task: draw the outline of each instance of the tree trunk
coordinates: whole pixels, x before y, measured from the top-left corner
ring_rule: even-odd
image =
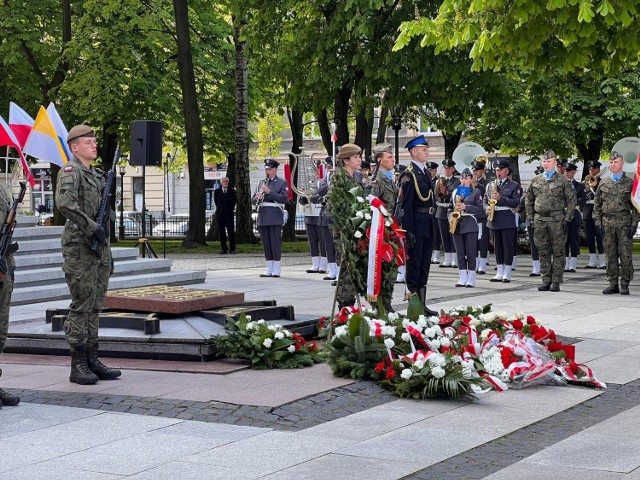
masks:
[[[234,15],[232,19],[234,28],[233,38],[235,49],[235,108],[235,171],[237,196],[236,219],[236,243],[257,243],[253,230],[251,198],[250,179],[249,173],[250,169],[248,154],[249,146],[248,119],[248,69],[245,51],[247,43],[241,37],[245,22]]]
[[[599,127],[592,132],[594,137],[586,143],[576,143],[576,147],[581,157],[585,163],[591,160],[599,160],[603,142],[604,131],[604,127]],[[582,178],[583,180],[588,173],[588,169],[583,167],[582,174]]]
[[[368,159],[371,149],[371,130],[367,114],[367,110],[365,108],[361,108],[356,115],[356,126],[355,143],[362,148],[364,154],[363,159]]]
[[[521,180],[519,168],[519,156],[517,155],[511,155],[510,158],[510,164],[513,170],[512,177],[513,180],[521,184]]]
[[[323,144],[328,155],[332,157],[332,144],[330,123],[328,117],[326,109],[322,109],[319,113],[316,114],[316,117]]]
[[[388,108],[384,105],[381,109],[379,124],[376,137],[376,144],[385,142],[387,129],[386,119],[389,113]]]
[[[445,158],[452,159],[453,152],[457,147],[463,132],[460,131],[452,133],[448,133],[443,131],[442,133],[445,141]]]
[[[199,113],[190,39],[188,12],[188,3],[181,0],[173,0],[176,25],[177,57],[182,94],[188,157],[189,177],[189,228],[183,246],[189,248],[206,245],[205,236],[205,193],[202,128]]]
[[[335,116],[337,140],[336,145],[343,145],[349,142],[348,116],[349,112],[349,103],[352,91],[350,87],[345,86],[340,91],[336,93],[334,100]]]

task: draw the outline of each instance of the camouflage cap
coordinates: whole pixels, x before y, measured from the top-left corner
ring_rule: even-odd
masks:
[[[68,143],[77,138],[84,137],[95,137],[95,132],[91,127],[87,125],[81,124],[82,125],[77,125],[71,128],[72,129],[68,132],[67,139],[67,143]]]
[[[389,143],[384,142],[386,143],[381,143],[377,144],[372,148],[372,152],[374,155],[383,152],[394,153],[394,147]]]
[[[618,152],[614,150],[615,151],[612,151],[610,156],[610,160],[614,160],[618,158],[622,158],[623,160],[623,155]]]
[[[544,153],[543,157],[545,160],[557,157],[554,151],[550,149]]]

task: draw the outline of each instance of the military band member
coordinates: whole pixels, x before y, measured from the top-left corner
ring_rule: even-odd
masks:
[[[623,169],[624,160],[620,153],[613,151],[610,156],[609,168],[611,173],[603,178],[596,192],[593,215],[596,227],[603,230],[604,247],[607,258],[607,265],[606,269],[609,286],[603,290],[602,294],[612,294],[619,293],[623,295],[629,295],[629,285],[634,276],[632,251],[633,247],[633,237],[640,221],[640,213],[636,209],[631,201],[631,196],[633,181],[624,174]]]
[[[320,224],[320,215],[322,206],[319,200],[314,201],[304,196],[300,196],[298,202],[303,208],[304,221],[312,262],[311,268],[306,270],[306,273],[326,273],[326,265],[323,265],[322,259],[326,259],[326,249],[325,244],[322,238],[322,234]]]
[[[0,357],[2,353],[8,333],[11,297],[13,289],[15,262],[13,255],[8,249],[5,258],[0,259],[0,271],[4,276],[0,284]],[[3,182],[0,182],[0,227],[7,221],[7,216],[13,204],[13,198],[11,192],[10,187]],[[5,406],[17,406],[21,399],[16,395],[10,394],[0,387],[0,407]],[[14,252],[18,250],[17,242],[9,248]],[[0,369],[0,377],[2,374],[2,369]]]
[[[512,264],[516,246],[514,242],[517,228],[516,222],[517,218],[514,210],[519,204],[522,193],[522,187],[516,182],[508,179],[509,171],[509,164],[507,160],[501,159],[496,162],[495,170],[496,174],[496,180],[488,184],[484,199],[484,206],[488,216],[492,207],[493,211],[493,219],[488,221],[488,228],[492,230],[497,267],[497,274],[489,281],[509,283],[511,279]],[[495,200],[495,205],[491,207],[491,200]]]
[[[476,270],[478,274],[486,274],[486,270],[488,258],[489,244],[489,239],[490,235],[485,214],[482,218],[478,218],[479,229],[480,229],[478,244],[479,249]],[[486,187],[488,183],[485,173],[487,158],[485,155],[479,155],[473,160],[471,167],[473,175],[472,182],[484,198],[486,191]]]
[[[393,146],[388,143],[382,143],[373,146],[374,171],[377,169],[376,177],[371,179],[371,194],[380,199],[384,204],[388,212],[394,212],[399,189],[397,185],[394,181],[394,173],[395,159]],[[383,298],[383,304],[387,312],[393,312],[392,303],[393,285],[397,279],[398,269],[394,261],[391,268],[386,271],[387,275],[385,281],[390,288],[385,288],[381,290],[384,293]]]
[[[445,259],[443,263],[438,266],[443,267],[457,267],[457,259],[453,242],[453,238],[449,231],[448,211],[451,200],[451,194],[457,188],[460,183],[459,177],[454,176],[455,170],[455,162],[449,158],[442,161],[443,171],[443,176],[436,181],[435,191],[437,208],[436,215],[445,254]]]
[[[431,264],[440,264],[440,253],[443,247],[442,244],[442,238],[440,232],[438,221],[437,220],[433,223],[434,231],[434,242],[431,260]],[[439,166],[436,162],[430,161],[425,164],[426,167],[431,177],[434,193],[435,195],[435,187],[438,176],[438,171]]]
[[[121,375],[121,371],[106,367],[98,358],[98,343],[99,315],[104,305],[109,278],[112,272],[112,260],[108,229],[96,223],[105,183],[104,173],[93,167],[92,163],[97,157],[97,145],[93,128],[86,125],[76,125],[68,132],[67,141],[73,157],[58,173],[55,198],[56,206],[66,218],[62,239],[63,269],[72,300],[63,328],[71,351],[71,365],[70,382],[84,385],[93,384],[100,380],[116,379]],[[91,248],[94,239],[102,245],[102,256],[98,259]]]
[[[564,243],[577,201],[576,196],[567,178],[556,171],[557,158],[553,150],[547,150],[542,161],[544,172],[533,179],[527,190],[526,199],[526,215],[533,220],[535,228],[535,242],[539,250],[542,285],[538,286],[538,291],[546,291],[559,292],[563,277]]]
[[[596,160],[592,160],[587,163],[589,175],[585,179],[585,190],[586,200],[582,211],[586,241],[590,256],[589,263],[584,267],[588,269],[606,268],[606,264],[602,237],[599,229],[595,229],[595,222],[593,218],[593,211],[595,200],[595,194],[600,181],[600,171],[601,163]]]
[[[458,212],[460,216],[456,223],[456,227],[453,236],[459,268],[459,280],[455,287],[475,287],[479,226],[481,218],[486,217],[483,206],[483,197],[479,189],[472,186],[472,172],[466,167],[461,174],[460,180],[461,184],[453,193],[452,200],[452,207],[454,212]]]
[[[329,280],[334,281],[337,279],[338,271],[336,255],[335,239],[331,230],[330,226],[333,222],[327,211],[327,206],[326,195],[328,194],[330,183],[334,173],[332,157],[327,156],[325,160],[326,173],[317,183],[317,189],[315,194],[311,198],[312,202],[318,202],[321,206],[319,221],[320,233],[326,254],[326,258],[321,258],[321,265],[325,267],[326,275],[322,280]]]
[[[434,238],[433,224],[435,223],[434,212],[435,205],[431,177],[425,167],[429,156],[428,143],[423,134],[410,140],[405,146],[409,151],[412,161],[407,168],[401,181],[401,197],[403,214],[401,220],[402,228],[406,231],[407,255],[406,283],[409,292],[417,294],[425,309],[425,313],[430,316],[438,314],[426,306],[426,292],[429,275]]]
[[[265,272],[259,277],[280,277],[281,270],[282,239],[281,234],[284,221],[284,214],[285,204],[288,199],[288,184],[285,180],[277,176],[278,162],[273,159],[265,159],[265,169],[266,179],[261,181],[255,194],[252,199],[252,203],[258,208],[257,226],[260,234],[267,265]]]
[[[557,161],[556,170],[560,175],[564,175],[568,161],[567,159],[562,158],[558,158]]]
[[[581,212],[586,201],[586,194],[584,184],[575,180],[575,176],[577,171],[577,166],[572,163],[568,163],[565,168],[565,175],[569,180],[576,195],[577,203],[572,219],[570,223],[567,238],[565,245],[565,263],[564,272],[575,272],[577,267],[577,259],[580,249],[580,238],[579,233],[582,222],[582,216]]]

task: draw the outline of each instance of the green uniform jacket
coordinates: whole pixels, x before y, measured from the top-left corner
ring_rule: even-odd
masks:
[[[571,183],[565,176],[555,173],[548,182],[542,174],[535,176],[527,190],[525,204],[527,218],[533,221],[562,221],[571,222],[577,202],[575,191],[572,188]]]
[[[613,182],[609,176],[602,178],[595,195],[593,218],[596,225],[606,227],[627,227],[637,224],[640,219],[640,213],[636,210],[631,201],[631,194],[633,183],[631,179],[623,175],[623,177],[617,182]]]

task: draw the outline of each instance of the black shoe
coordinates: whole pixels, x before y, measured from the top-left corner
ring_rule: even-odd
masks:
[[[426,317],[427,316],[439,316],[439,313],[436,311],[429,309],[425,304],[424,309]]]
[[[473,285],[467,284],[466,283],[465,288],[472,288],[476,287]]]
[[[230,253],[231,254],[236,254],[236,251],[235,250],[231,250]]]
[[[502,282],[502,279],[501,278],[497,278],[493,277],[488,281],[493,282]]]
[[[533,272],[528,275],[531,277],[539,277],[540,275],[540,273],[533,273]]]
[[[336,277],[329,276],[325,276],[324,278],[323,276],[323,280],[336,280]]]
[[[274,278],[278,278],[281,276],[277,274],[272,274],[271,277]]]
[[[588,269],[596,269],[599,267],[595,266],[587,265],[583,268]]]
[[[452,266],[450,265],[441,264],[440,263],[439,268],[449,268]]]
[[[563,272],[569,272],[571,271],[567,268],[563,270],[565,271]]]
[[[572,268],[573,269],[569,269],[568,272],[575,273],[576,271],[576,270]]]
[[[260,274],[259,277],[272,277],[272,275],[270,274],[266,274],[266,273],[264,274]]]
[[[549,289],[549,291],[554,292],[559,292],[560,290],[559,283],[552,283]]]
[[[331,286],[335,287],[336,285],[337,287],[337,281],[333,281],[331,284]]]
[[[615,285],[611,285],[602,291],[602,293],[606,295],[611,294],[616,294],[620,293],[620,291],[618,286],[617,284]]]
[[[305,271],[307,272],[305,273],[317,273],[320,271],[316,270],[309,269]]]
[[[225,250],[223,250],[219,252],[221,253],[219,254],[224,254],[222,255],[229,253]]]
[[[5,406],[15,406],[19,404],[20,403],[20,399],[18,396],[10,394],[4,390],[0,388],[0,406],[4,405]]]
[[[479,270],[475,273],[483,275],[486,274],[486,271]]]
[[[326,270],[319,270],[315,273],[324,274],[328,273],[327,272]]]
[[[549,291],[551,287],[551,284],[549,283],[544,283],[538,287],[538,291]]]
[[[112,380],[121,376],[121,370],[110,368],[103,364],[98,357],[98,346],[87,346],[85,350],[86,352],[86,360],[88,368],[101,380]]]
[[[502,283],[509,283],[512,281],[509,279],[503,278],[502,281]]]
[[[465,287],[465,284],[457,283],[456,282],[455,287]]]
[[[620,288],[620,294],[623,295],[628,295],[630,294],[628,285],[622,285],[621,283]]]
[[[431,264],[439,264],[439,261],[431,260]]]

